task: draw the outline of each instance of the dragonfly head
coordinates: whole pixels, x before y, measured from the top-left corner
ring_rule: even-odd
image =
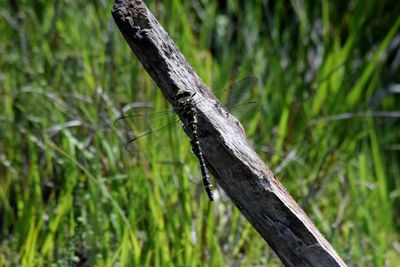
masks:
[[[192,94],[190,92],[183,89],[179,89],[176,95],[175,99],[177,102],[183,104],[181,103],[186,103],[192,96]]]

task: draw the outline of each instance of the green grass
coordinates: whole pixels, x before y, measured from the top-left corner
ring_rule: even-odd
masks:
[[[142,142],[143,153],[131,154],[123,149],[133,126],[127,119],[118,127],[112,126],[121,107],[132,102],[153,104],[156,111],[167,108],[165,101],[116,28],[110,14],[112,1],[3,1],[0,7],[0,235],[0,266],[71,266],[79,263],[90,266],[277,266],[280,262],[231,202],[219,200],[210,204],[198,179],[198,164],[181,129],[170,129]],[[399,62],[400,6],[394,1],[350,1],[347,5],[330,1],[279,1],[267,7],[260,1],[226,1],[224,5],[211,0],[195,1],[145,1],[203,80],[215,90],[221,89],[236,80],[251,75],[258,76],[262,109],[243,121],[249,138],[260,155],[280,179],[349,266],[395,266],[400,260],[399,230],[400,194],[400,125],[398,116],[372,116],[373,112],[398,112],[400,108],[399,93],[392,89],[400,80]],[[159,150],[158,139],[168,145]],[[341,119],[340,114],[347,114],[347,119]]]

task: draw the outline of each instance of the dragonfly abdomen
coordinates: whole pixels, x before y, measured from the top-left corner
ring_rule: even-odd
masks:
[[[192,147],[194,153],[197,157],[199,161],[200,165],[201,172],[203,180],[203,184],[206,192],[210,200],[213,201],[214,199],[212,187],[212,185],[205,162],[197,132],[197,125],[194,126],[196,127],[191,127],[191,131],[193,128],[192,135],[193,136],[191,141]]]

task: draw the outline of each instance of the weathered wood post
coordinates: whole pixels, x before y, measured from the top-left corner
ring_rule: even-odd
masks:
[[[199,122],[199,129],[202,146],[208,167],[215,177],[217,182],[224,190],[236,206],[266,241],[286,266],[346,266],[331,246],[320,233],[300,207],[291,197],[269,169],[247,143],[244,132],[240,124],[222,108],[207,87],[197,75],[165,31],[141,0],[116,0],[112,13],[115,21],[128,44],[166,97],[171,103],[179,88],[184,88],[196,92],[196,97],[207,97],[196,108],[203,118]]]

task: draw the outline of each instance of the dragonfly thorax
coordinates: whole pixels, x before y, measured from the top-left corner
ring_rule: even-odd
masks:
[[[194,102],[192,97],[193,95],[192,93],[183,89],[179,89],[179,90],[175,98],[176,103],[179,111],[183,116],[186,120],[192,121],[195,119],[191,119],[196,116],[196,112]]]

